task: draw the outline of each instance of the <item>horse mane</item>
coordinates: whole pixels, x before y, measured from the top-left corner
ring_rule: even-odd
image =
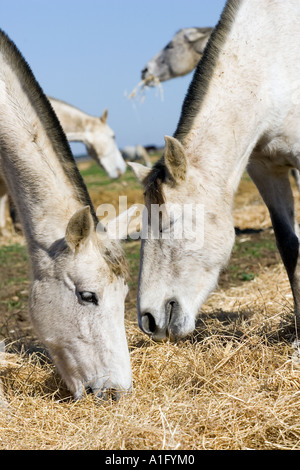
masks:
[[[4,31],[0,29],[0,50],[7,63],[13,71],[21,84],[25,93],[34,109],[36,110],[44,129],[48,136],[54,148],[56,155],[59,155],[60,162],[67,177],[71,181],[75,196],[84,206],[89,205],[96,226],[98,221],[95,211],[83,179],[77,167],[67,139],[59,121],[49,101],[34,76],[29,65],[13,42]]]
[[[128,263],[123,250],[118,240],[110,240],[105,242],[102,252],[103,256],[111,270],[117,277],[122,277],[126,280],[128,280],[129,274],[129,268]]]
[[[243,2],[243,0],[228,0],[225,6],[219,21],[212,33],[202,57],[195,70],[194,75],[183,104],[181,114],[177,128],[174,134],[175,138],[182,142],[190,130],[202,104],[205,96],[209,88],[210,83],[219,56],[224,44],[225,40],[230,32],[238,10]]]

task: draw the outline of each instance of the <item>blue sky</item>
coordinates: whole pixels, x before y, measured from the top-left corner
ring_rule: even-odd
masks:
[[[117,142],[120,148],[126,145],[163,145],[163,137],[174,133],[180,114],[182,103],[193,74],[163,83],[163,101],[156,89],[148,89],[143,102],[137,99],[129,100],[128,95],[140,81],[141,71],[145,65],[170,39],[181,28],[195,26],[199,27],[214,26],[217,22],[225,4],[225,0],[29,0],[0,0],[0,26],[16,44],[29,64],[45,93],[68,102],[93,115],[101,115],[105,108],[109,109],[108,123],[116,133]],[[75,154],[83,151],[84,147],[75,143],[72,147]]]

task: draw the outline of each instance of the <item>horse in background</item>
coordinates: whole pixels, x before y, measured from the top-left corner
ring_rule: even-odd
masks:
[[[82,142],[86,147],[88,153],[106,172],[111,179],[117,178],[126,171],[126,164],[123,159],[120,151],[117,146],[114,131],[107,125],[108,110],[104,111],[101,117],[93,116],[82,111],[76,107],[56,98],[48,97],[51,104],[61,124],[69,142]]]

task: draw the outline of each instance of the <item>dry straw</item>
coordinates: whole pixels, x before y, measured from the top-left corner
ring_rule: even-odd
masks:
[[[180,449],[185,450],[220,449],[300,449],[300,370],[292,359],[294,334],[292,297],[287,277],[279,259],[271,262],[259,259],[256,277],[249,282],[231,283],[226,281],[226,272],[220,282],[220,287],[205,304],[197,329],[192,336],[176,344],[168,342],[157,344],[144,336],[133,320],[125,320],[133,372],[133,393],[116,402],[97,402],[90,396],[75,404],[69,397],[51,363],[46,358],[35,353],[30,356],[23,354],[1,356],[1,375],[8,407],[2,406],[0,414],[0,449],[104,449],[136,450],[143,449],[160,450]],[[249,193],[249,206],[254,197],[253,219],[246,222],[248,227],[255,227],[255,208],[259,210],[259,218],[263,212],[262,204],[255,193]],[[238,193],[235,214],[241,222],[242,214]],[[135,313],[135,305],[127,300],[127,313]],[[238,238],[240,244],[246,243],[246,236]]]
[[[106,402],[97,403],[90,395],[76,404],[68,398],[51,364],[40,360],[36,355],[29,357],[12,356],[1,368],[9,409],[4,409],[0,417],[0,449],[7,449],[164,449],[291,449],[300,447],[300,371],[294,367],[291,358],[292,350],[285,338],[286,331],[274,328],[272,314],[270,326],[266,318],[263,326],[254,319],[241,315],[238,322],[215,314],[202,321],[194,335],[185,342],[156,344],[144,338],[133,323],[126,323],[130,347],[134,382],[133,393],[116,403]]]
[[[164,97],[163,91],[163,87],[159,79],[156,77],[152,75],[140,81],[134,88],[130,93],[127,98],[131,100],[136,99],[142,103],[145,99],[145,93],[148,88],[149,88],[150,82],[152,87],[154,87],[158,90],[160,95],[161,101],[163,101]]]

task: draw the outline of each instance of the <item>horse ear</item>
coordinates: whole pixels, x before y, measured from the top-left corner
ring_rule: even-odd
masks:
[[[165,149],[164,158],[166,166],[170,174],[175,181],[175,182],[179,182],[185,180],[187,169],[187,162],[184,149],[182,145],[176,138],[165,136],[165,145],[166,143]]]
[[[200,29],[194,29],[192,28],[186,31],[185,30],[184,36],[187,40],[189,42],[194,42],[207,36],[207,32],[204,32]]]
[[[134,162],[127,162],[127,163],[132,169],[136,177],[141,184],[146,177],[147,177],[151,170],[152,169],[141,164]]]
[[[90,206],[87,206],[81,209],[80,209],[74,213],[69,222],[67,226],[66,231],[65,239],[69,247],[74,251],[80,248],[90,237],[93,231],[94,227],[94,222],[90,210]]]
[[[184,37],[188,42],[193,44],[193,47],[195,51],[199,54],[203,54],[205,48],[212,32],[212,29],[206,28],[202,29],[191,29],[186,31],[184,35]]]
[[[108,113],[108,109],[105,109],[101,117],[100,118],[100,119],[104,125],[107,121]]]

